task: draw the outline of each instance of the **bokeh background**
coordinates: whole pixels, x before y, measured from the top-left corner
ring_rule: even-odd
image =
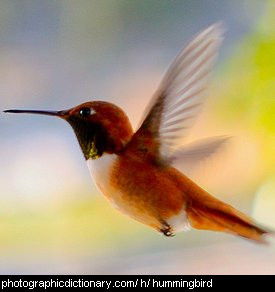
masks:
[[[227,31],[215,69],[209,95],[204,110],[186,141],[223,134],[233,136],[229,143],[216,155],[187,171],[188,175],[211,193],[250,215],[257,221],[265,226],[275,229],[275,55],[275,29],[274,1],[268,0],[170,0],[61,0],[55,1],[33,0],[0,0],[0,109],[16,108],[45,109],[65,109],[89,100],[104,100],[113,102],[124,108],[135,127],[168,65],[187,40],[205,27],[217,21],[224,21]],[[9,115],[0,113],[0,273],[11,274],[28,273],[137,274],[192,274],[275,274],[275,252],[274,243],[267,246],[261,246],[229,235],[203,231],[193,231],[179,234],[173,238],[167,238],[113,210],[94,187],[81,152],[71,129],[61,120],[43,116]]]

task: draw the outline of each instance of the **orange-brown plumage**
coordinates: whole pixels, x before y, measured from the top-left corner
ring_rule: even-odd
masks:
[[[256,226],[249,217],[210,195],[191,180],[174,168],[170,167],[159,168],[144,161],[143,157],[139,157],[130,152],[125,151],[117,160],[111,172],[111,185],[122,194],[121,199],[126,206],[131,209],[131,217],[160,231],[165,227],[170,218],[185,210],[190,226],[199,229],[227,232],[258,241],[262,241],[262,236],[266,231]],[[171,227],[171,235],[174,231],[172,225]]]
[[[130,122],[123,110],[111,103],[100,101],[87,102],[68,110],[53,111],[9,110],[5,112],[43,114],[57,116],[69,122],[75,132],[93,178],[96,184],[105,197],[118,209],[136,220],[153,228],[168,236],[191,227],[208,230],[227,232],[260,242],[264,241],[262,235],[268,232],[254,224],[250,218],[227,204],[215,198],[201,188],[173,166],[174,162],[179,160],[183,163],[194,163],[209,156],[225,142],[226,138],[205,139],[190,146],[182,146],[182,138],[199,109],[209,78],[213,61],[220,45],[222,38],[222,28],[216,24],[206,29],[192,40],[179,54],[168,70],[155,94],[148,112],[138,130],[134,133]]]
[[[169,177],[169,169],[165,168],[161,169],[151,164],[136,156],[134,157],[126,152],[119,156],[113,167],[111,174],[111,185],[119,191],[122,199],[127,205],[131,205],[132,212],[144,223],[154,227],[159,230],[162,228],[161,224],[165,219],[178,213],[182,208],[186,200],[183,193]],[[150,222],[144,222],[143,216],[150,217]]]

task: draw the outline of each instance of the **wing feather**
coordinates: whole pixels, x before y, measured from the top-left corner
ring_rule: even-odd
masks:
[[[213,63],[222,40],[223,30],[221,24],[214,24],[203,31],[194,38],[178,55],[169,68],[154,96],[153,103],[141,126],[134,136],[135,139],[150,135],[158,144],[158,159],[165,161],[171,161],[176,151],[182,144],[182,138],[186,135],[186,131],[191,125],[201,106],[211,71]]]

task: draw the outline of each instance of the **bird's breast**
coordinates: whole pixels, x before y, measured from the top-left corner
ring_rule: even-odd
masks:
[[[122,188],[118,185],[114,183],[118,178],[120,176],[125,176],[125,173],[120,172],[117,168],[118,161],[119,157],[115,154],[105,154],[97,159],[91,159],[87,160],[88,167],[91,175],[98,189],[109,201],[113,207],[117,209],[123,213],[140,221],[145,221],[140,219],[139,217],[144,217],[144,215],[139,208],[139,200],[135,200],[131,195],[131,191],[129,188],[129,192]]]
[[[110,183],[111,174],[113,167],[117,159],[118,158],[116,154],[104,154],[103,156],[97,159],[88,159],[87,162],[88,167],[95,184],[100,191],[106,196],[108,197],[112,194],[109,194],[113,191],[111,188],[111,181]]]
[[[133,212],[132,207],[129,203],[127,199],[127,195],[124,190],[123,190],[118,186],[114,186],[114,177],[121,175],[114,170],[116,165],[119,158],[116,154],[106,154],[97,159],[91,159],[87,160],[87,164],[94,182],[98,189],[109,201],[114,208],[118,210],[131,216]]]
[[[91,159],[87,161],[90,172],[97,187],[115,208],[137,220],[156,229],[160,230],[162,222],[167,222],[172,228],[173,232],[185,230],[188,225],[185,209],[185,201],[182,193],[175,183],[174,179],[171,179],[167,173],[147,164],[143,162],[139,162],[119,156],[115,154],[105,154],[101,157],[93,160]]]

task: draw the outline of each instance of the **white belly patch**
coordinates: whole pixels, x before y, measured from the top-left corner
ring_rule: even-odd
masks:
[[[190,229],[190,225],[187,218],[185,210],[181,210],[179,214],[176,215],[171,217],[167,220],[166,221],[172,228],[172,229],[174,232],[187,231]]]
[[[87,162],[88,167],[90,171],[90,173],[93,178],[95,183],[98,188],[103,194],[108,195],[107,193],[110,185],[110,172],[116,160],[117,156],[116,154],[104,154],[103,156],[97,159],[88,159]]]

